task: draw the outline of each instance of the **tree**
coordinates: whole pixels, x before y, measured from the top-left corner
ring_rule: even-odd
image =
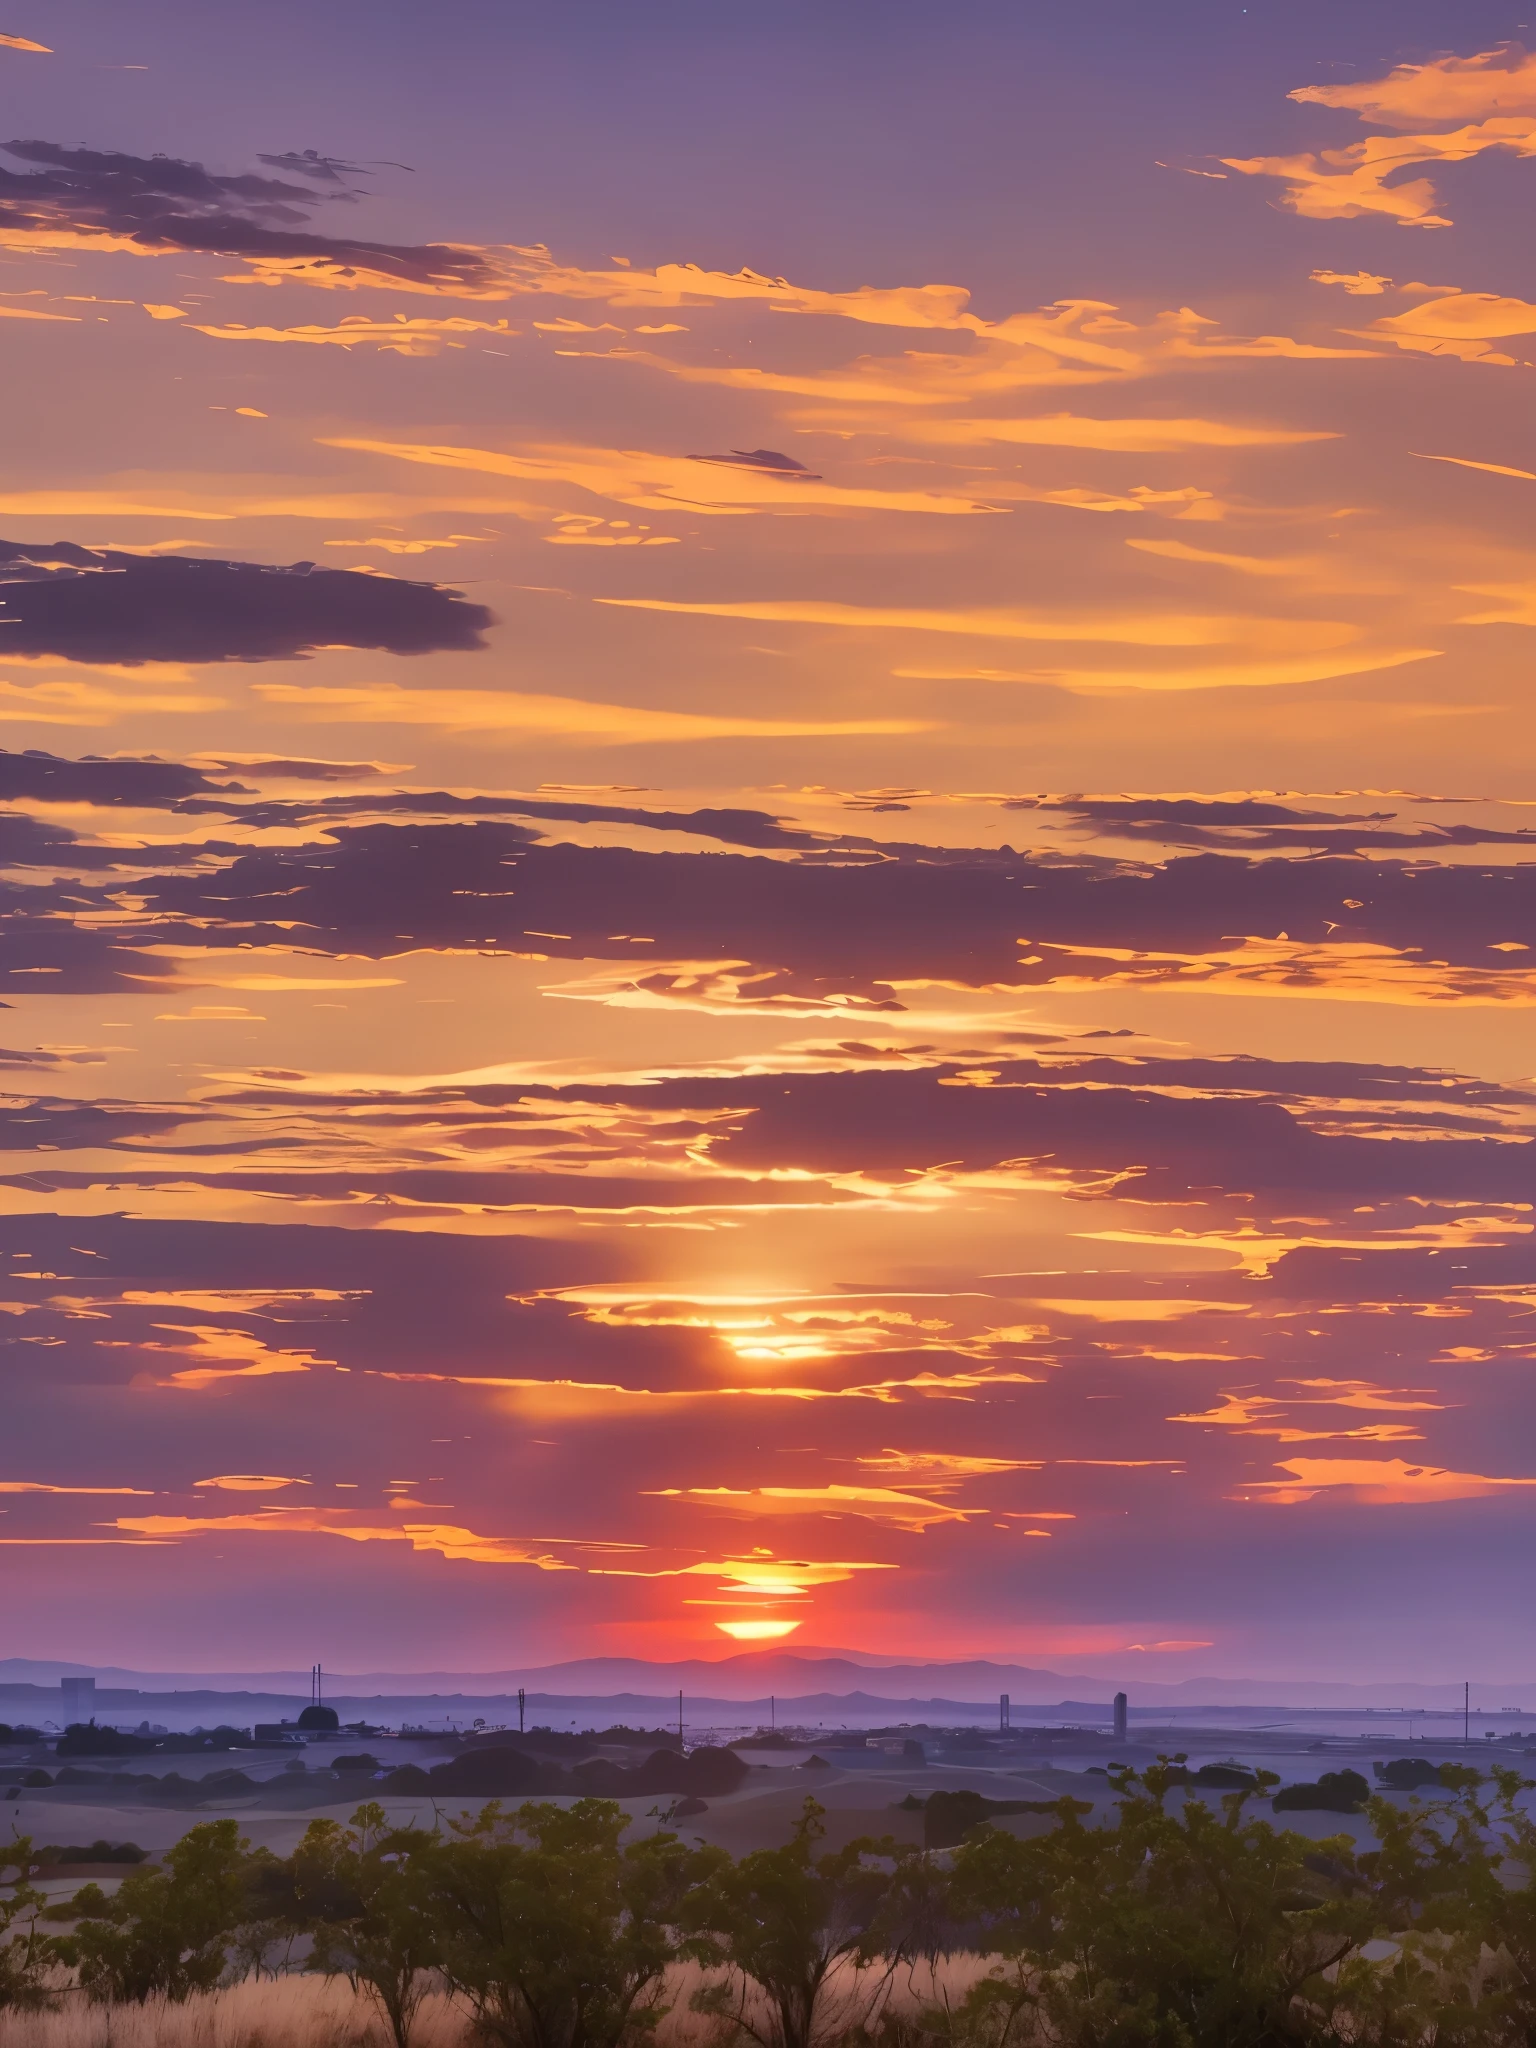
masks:
[[[1375,1910],[1354,1877],[1353,1845],[1346,1837],[1319,1844],[1244,1816],[1249,1790],[1227,1792],[1217,1812],[1191,1792],[1176,1815],[1165,1810],[1165,1796],[1179,1773],[1166,1763],[1140,1774],[1127,1770],[1111,1778],[1122,1799],[1114,1826],[1084,1826],[1084,1808],[1064,1799],[1055,1831],[1027,1842],[990,1829],[964,1843],[956,1857],[953,1905],[1005,1961],[971,1994],[966,2017],[984,2037],[1002,2045],[1024,2034],[1053,2048],[1288,2048],[1337,2039],[1338,1971],[1376,1930]],[[1260,1772],[1259,1793],[1278,1781]]]
[[[246,1917],[250,1847],[231,1818],[194,1826],[165,1854],[162,1865],[134,1867],[111,1899],[88,1885],[74,1902],[85,1913],[77,1932],[55,1944],[61,1959],[77,1962],[81,1985],[94,2002],[142,2002],[157,1995],[176,2001],[216,1985],[225,1971],[229,1939]]]
[[[628,1818],[615,1802],[582,1798],[566,1810],[549,1803],[527,1803],[508,1816],[497,1801],[452,1825],[453,1840],[440,1842],[432,1860],[432,1892],[441,1967],[449,1985],[470,2003],[480,2033],[511,2048],[614,2048],[650,2033],[660,2016],[663,1972],[679,1951],[675,1929],[691,1891],[719,1858],[717,1851],[687,1849],[673,1834],[657,1833],[622,1847]]]
[[[356,1809],[349,1830],[330,1820],[312,1821],[291,1860],[295,1911],[313,1935],[313,1964],[329,1974],[343,1974],[373,1997],[389,2027],[396,2048],[409,2048],[410,2031],[439,1955],[433,1908],[431,1858],[438,1841],[428,1830],[389,1827],[384,1807],[371,1801]]]
[[[694,2009],[711,2013],[762,2048],[808,2048],[831,2031],[870,2021],[879,1993],[871,1997],[860,1973],[880,1955],[886,1961],[879,1987],[887,1986],[902,1954],[896,1919],[890,1910],[897,1891],[894,1874],[906,1858],[892,1841],[855,1840],[840,1852],[816,1853],[825,1832],[823,1807],[808,1797],[789,1843],[721,1864],[689,1902],[690,1953],[707,1965],[726,1967],[729,1978],[695,1996]],[[834,1990],[834,1979],[852,1970],[858,1989]],[[757,1985],[768,2008],[764,2014],[752,1999],[750,1986]]]
[[[0,2010],[36,2010],[47,2002],[45,1974],[54,1957],[54,1945],[37,1931],[37,1916],[46,1903],[45,1895],[26,1882],[33,1860],[33,1845],[29,1837],[19,1837],[0,1848],[0,1873],[15,1871],[15,1878],[0,1898]]]

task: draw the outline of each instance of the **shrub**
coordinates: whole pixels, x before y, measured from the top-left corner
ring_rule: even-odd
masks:
[[[1336,1772],[1325,1773],[1314,1783],[1297,1783],[1283,1788],[1275,1794],[1271,1804],[1274,1811],[1330,1811],[1348,1814],[1360,1813],[1370,1795],[1370,1787],[1366,1779],[1356,1771],[1347,1768]]]
[[[434,1859],[433,1890],[443,1975],[470,2006],[482,2036],[511,2048],[614,2048],[647,2036],[657,2023],[662,1975],[677,1952],[675,1928],[700,1877],[722,1858],[719,1851],[687,1850],[674,1835],[660,1832],[624,1847],[628,1818],[613,1803],[583,1798],[569,1809],[530,1802],[508,1816],[494,1802],[476,1819],[459,1822]]]
[[[35,2009],[47,2003],[46,1975],[54,1959],[52,1943],[38,1932],[37,1921],[45,1896],[26,1882],[27,1874],[36,1860],[29,1838],[19,1837],[0,1848],[0,1873],[15,1872],[4,1891],[0,1891],[0,2011]]]
[[[161,1866],[139,1866],[126,1876],[114,1897],[106,1900],[94,1886],[79,1896],[88,1903],[89,1915],[61,1953],[78,1964],[81,1985],[94,2002],[142,2002],[157,1994],[178,2002],[195,1990],[212,1988],[224,1973],[228,1940],[246,1916],[246,1882],[249,1847],[230,1818],[193,1827],[165,1855]]]

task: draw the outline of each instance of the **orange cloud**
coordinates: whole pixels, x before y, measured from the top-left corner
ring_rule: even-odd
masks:
[[[949,609],[859,605],[814,599],[693,601],[646,598],[599,597],[594,602],[622,608],[763,622],[942,633],[974,637],[1036,641],[1116,643],[1152,647],[1208,646],[1260,638],[1269,649],[1310,649],[1337,646],[1356,637],[1357,628],[1332,621],[1278,620],[1157,613],[1117,613],[1104,611],[1053,612],[995,608]]]
[[[1316,269],[1309,274],[1310,280],[1321,284],[1341,286],[1350,296],[1380,296],[1393,281],[1388,277],[1370,273],[1363,270],[1348,274],[1328,269]]]
[[[1368,649],[1279,662],[1259,660],[1157,669],[1100,670],[1046,669],[1010,672],[978,669],[942,672],[956,679],[1035,682],[1085,694],[1116,691],[1187,691],[1204,689],[1265,688],[1321,681],[1393,668],[1438,655],[1442,649]],[[902,676],[936,676],[940,671],[903,668],[894,672]]]
[[[1445,132],[1377,135],[1341,148],[1294,155],[1220,159],[1226,167],[1245,175],[1277,178],[1286,184],[1281,204],[1304,218],[1338,221],[1376,214],[1410,227],[1435,228],[1451,226],[1449,218],[1435,211],[1438,196],[1430,178],[1416,178],[1388,186],[1386,180],[1408,164],[1464,162],[1491,150],[1508,151],[1522,158],[1536,155],[1536,109],[1516,114],[1496,114]],[[1291,98],[1337,105],[1320,97],[1331,91],[1369,90],[1365,88],[1313,88],[1293,92]],[[1500,102],[1494,95],[1483,106]]]
[[[256,1513],[203,1518],[168,1515],[118,1519],[112,1527],[158,1538],[237,1534],[278,1535],[324,1535],[361,1543],[377,1542],[406,1543],[416,1553],[435,1553],[453,1561],[529,1565],[545,1571],[578,1569],[566,1561],[512,1538],[487,1537],[454,1525],[418,1524],[371,1526],[343,1520],[348,1511],[300,1508],[271,1508]]]
[[[81,316],[71,316],[47,312],[28,308],[12,307],[0,305],[0,318],[12,318],[16,319],[80,324]],[[4,38],[0,38],[0,43],[4,43]]]
[[[1243,1497],[1257,1496],[1279,1506],[1304,1503],[1327,1491],[1341,1492],[1360,1505],[1388,1505],[1439,1502],[1490,1496],[1509,1490],[1536,1486],[1536,1478],[1503,1478],[1408,1464],[1402,1460],[1348,1460],[1298,1458],[1281,1461],[1278,1468],[1293,1475],[1292,1480],[1248,1483]]]
[[[1536,59],[1517,44],[1511,43],[1464,58],[1446,54],[1422,64],[1400,64],[1383,78],[1338,85],[1314,85],[1296,89],[1287,96],[1295,102],[1352,111],[1383,126],[1412,128],[1425,121],[1465,120],[1488,114],[1536,114]]]
[[[911,734],[935,729],[932,721],[904,719],[828,721],[810,718],[766,720],[676,712],[566,698],[467,689],[415,690],[384,684],[350,688],[307,688],[295,685],[259,684],[254,691],[270,703],[298,710],[323,723],[389,723],[431,727],[453,733],[555,734],[594,744],[641,744],[655,741]]]
[[[141,1489],[129,1486],[94,1486],[60,1485],[37,1482],[13,1481],[0,1481],[0,1494],[22,1495],[29,1494],[62,1495],[102,1495],[115,1496],[152,1494],[154,1489]]]
[[[1126,1649],[1131,1652],[1158,1653],[1181,1652],[1214,1646],[1212,1639],[1176,1639],[1126,1645]]]
[[[950,515],[994,514],[999,508],[966,494],[838,486],[803,473],[643,452],[554,446],[526,455],[466,447],[403,443],[358,438],[325,437],[319,445],[384,455],[416,464],[509,477],[553,487],[573,486],[639,509],[732,515],[765,511],[796,512],[812,506],[831,510],[869,510]]]
[[[408,357],[435,357],[456,335],[483,334],[502,339],[513,338],[519,333],[504,320],[479,321],[463,316],[435,318],[397,315],[391,320],[374,320],[364,316],[349,316],[333,327],[314,324],[289,327],[194,324],[194,331],[220,340],[351,347],[366,345]],[[156,317],[175,317],[182,309],[146,307]]]
[[[31,53],[52,54],[50,47],[26,38],[9,34],[0,34],[0,47]]]
[[[1494,598],[1502,601],[1496,608],[1462,616],[1458,623],[1473,625],[1500,624],[1536,625],[1536,582],[1512,584],[1476,585],[1458,585],[1458,589],[1472,595]]]
[[[692,1487],[655,1490],[653,1497],[675,1499],[755,1520],[770,1516],[850,1515],[920,1534],[933,1524],[964,1520],[981,1510],[961,1510],[894,1490],[833,1485],[819,1488],[793,1488],[774,1486],[746,1489]]]
[[[195,1482],[195,1487],[237,1492],[271,1492],[297,1485],[310,1485],[310,1480],[270,1475],[228,1474],[200,1479]]]
[[[859,1572],[897,1570],[896,1564],[871,1562],[832,1562],[816,1563],[776,1560],[767,1552],[756,1556],[652,1570],[635,1567],[590,1567],[593,1576],[641,1577],[646,1578],[707,1577],[723,1582],[726,1589],[787,1598],[818,1586],[846,1582]]]
[[[1499,366],[1519,366],[1517,357],[1487,347],[1488,341],[1536,332],[1536,306],[1522,300],[1485,292],[1460,292],[1431,299],[1394,315],[1384,316],[1359,333],[1368,339],[1386,341],[1404,350]]]
[[[228,1379],[264,1377],[310,1371],[315,1365],[332,1363],[318,1358],[309,1350],[274,1350],[256,1336],[218,1326],[184,1326],[160,1324],[154,1326],[179,1340],[166,1343],[145,1341],[136,1348],[199,1361],[173,1372],[158,1384],[198,1391]]]
[[[458,539],[410,539],[382,536],[360,539],[334,539],[323,542],[328,547],[378,548],[397,555],[421,554],[437,550],[453,550],[459,545]]]
[[[1195,418],[1097,419],[1062,414],[1019,419],[958,419],[915,422],[904,430],[908,439],[934,444],[972,445],[992,442],[1135,453],[1174,452],[1196,448],[1278,446],[1341,438],[1335,431],[1244,427],[1233,423]]]
[[[1288,1404],[1271,1396],[1227,1394],[1210,1410],[1169,1416],[1169,1421],[1233,1429],[1236,1434],[1268,1438],[1287,1443],[1336,1440],[1360,1440],[1380,1442],[1423,1441],[1421,1431],[1402,1423],[1372,1423],[1353,1429],[1306,1428],[1277,1421]],[[1322,1400],[1300,1400],[1289,1405],[1314,1406],[1345,1406],[1437,1411],[1445,1404],[1393,1399],[1383,1393],[1361,1391],[1354,1394]]]
[[[1169,559],[1227,568],[1238,573],[1262,577],[1305,574],[1316,566],[1316,557],[1256,557],[1201,549],[1178,540],[1127,538],[1125,545],[1138,551]]]
[[[933,1452],[906,1452],[889,1448],[876,1455],[861,1455],[856,1462],[866,1469],[900,1474],[908,1478],[940,1482],[1021,1470],[1040,1470],[1044,1461],[1024,1460]]]
[[[1504,476],[1519,480],[1536,481],[1536,474],[1522,469],[1464,458],[1436,455],[1427,455],[1411,450],[1420,459],[1430,460]]]
[[[124,716],[152,713],[187,715],[221,709],[225,700],[207,695],[117,692],[86,683],[64,680],[25,685],[0,680],[0,723],[22,723],[91,728],[114,724]]]

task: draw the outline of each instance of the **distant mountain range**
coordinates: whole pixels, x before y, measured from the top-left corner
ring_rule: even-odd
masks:
[[[525,1687],[532,1706],[607,1700],[660,1708],[680,1691],[695,1704],[765,1706],[774,1696],[785,1713],[858,1700],[908,1708],[993,1704],[1006,1691],[1015,1707],[1106,1705],[1122,1685],[1133,1707],[1180,1710],[1203,1706],[1324,1709],[1382,1707],[1450,1710],[1462,1706],[1462,1685],[1390,1679],[1361,1683],[1280,1678],[1195,1677],[1171,1683],[1137,1677],[1128,1671],[1120,1681],[986,1660],[919,1662],[830,1649],[744,1652],[714,1660],[655,1661],[607,1656],[479,1673],[455,1671],[326,1672],[326,1694],[337,1701],[503,1700]],[[309,1671],[154,1672],[52,1659],[0,1658],[0,1687],[55,1687],[63,1676],[94,1676],[100,1688],[144,1693],[247,1693],[270,1699],[309,1699]],[[1502,1678],[1472,1683],[1473,1705],[1484,1710],[1521,1704],[1522,1690],[1536,1696],[1536,1682]]]

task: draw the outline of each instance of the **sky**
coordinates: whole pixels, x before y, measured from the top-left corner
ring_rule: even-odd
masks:
[[[10,1653],[175,1669],[500,1670],[583,1656],[726,1657],[754,1647],[1018,1661],[1118,1679],[1536,1679],[1526,1561],[1536,1504],[1536,785],[1532,199],[1536,192],[1536,15],[1478,0],[885,4],[265,4],[14,0],[0,42],[0,337],[7,402],[0,513],[0,1540]]]

